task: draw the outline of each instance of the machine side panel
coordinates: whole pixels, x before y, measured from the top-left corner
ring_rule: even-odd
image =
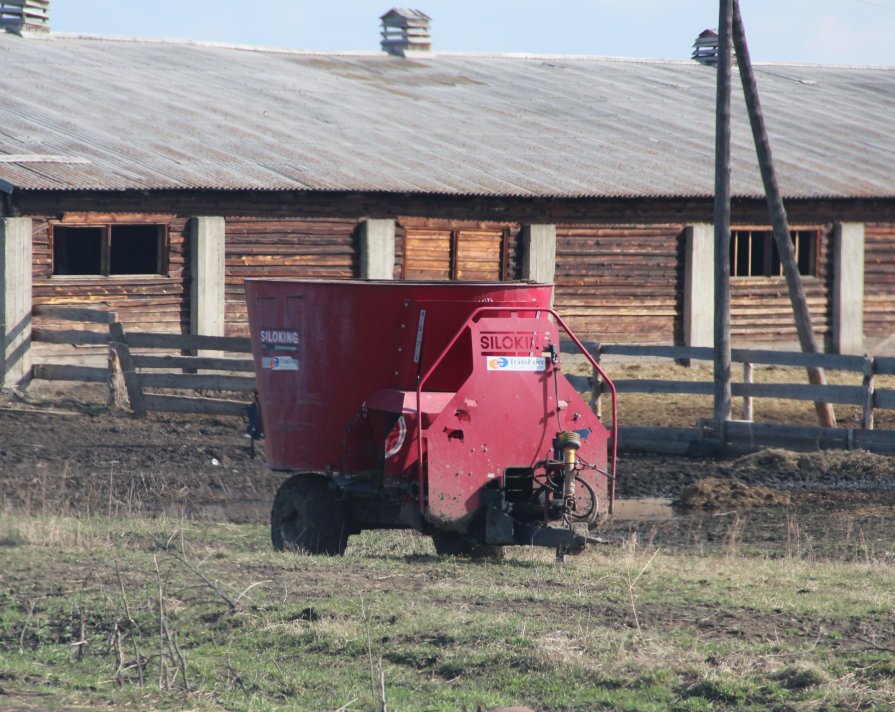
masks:
[[[471,326],[472,372],[449,404],[426,432],[428,519],[441,528],[466,532],[481,503],[481,489],[490,486],[502,486],[506,468],[534,468],[537,463],[551,456],[553,438],[559,430],[575,430],[583,433],[580,457],[606,470],[608,432],[562,375],[554,372],[554,366],[546,348],[551,345],[558,347],[557,327],[545,316],[541,318],[486,318]],[[606,477],[589,471],[583,474],[605,502]]]
[[[465,283],[404,283],[365,281],[271,280],[246,280],[246,295],[257,382],[266,439],[265,447],[268,464],[277,469],[362,472],[383,468],[382,443],[361,443],[346,450],[346,435],[363,412],[364,402],[382,388],[415,388],[419,365],[413,361],[421,302],[452,304],[443,312],[452,318],[427,317],[421,343],[446,343],[463,319],[483,303],[519,302],[548,305],[552,288],[548,285]]]

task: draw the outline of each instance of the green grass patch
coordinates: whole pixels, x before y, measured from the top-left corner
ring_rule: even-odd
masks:
[[[344,558],[289,556],[270,551],[266,527],[200,523],[180,519],[8,517],[0,519],[0,702],[21,708],[70,709],[113,706],[137,709],[256,710],[380,710],[383,691],[390,710],[484,710],[513,703],[541,710],[887,709],[895,706],[895,570],[890,553],[858,562],[770,558],[733,550],[697,555],[630,546],[603,548],[557,564],[552,551],[514,548],[503,562],[437,558],[429,539],[405,532],[369,533],[353,538]]]

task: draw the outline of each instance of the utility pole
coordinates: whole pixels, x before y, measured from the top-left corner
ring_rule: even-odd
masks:
[[[731,119],[730,111],[732,54],[731,50],[732,0],[720,0],[716,102],[715,181],[714,216],[715,244],[715,261],[714,280],[716,301],[714,323],[714,421],[723,445],[726,440],[726,424],[731,414],[731,372],[729,264],[730,242],[730,165]]]
[[[736,56],[767,201],[772,223],[775,242],[782,264],[787,284],[799,340],[803,352],[818,353],[819,349],[812,326],[810,313],[795,258],[789,225],[776,176],[768,137],[748,48],[738,0],[722,0],[722,8],[726,2],[732,2],[732,33]],[[816,402],[815,406],[821,426],[836,427],[835,415],[831,404]],[[822,368],[807,368],[809,382],[816,385],[825,385],[825,378]],[[719,52],[723,52],[722,57],[728,53],[721,46],[721,35],[719,35]],[[716,236],[717,232],[718,199],[716,190]],[[719,60],[719,88],[721,83],[721,64]]]

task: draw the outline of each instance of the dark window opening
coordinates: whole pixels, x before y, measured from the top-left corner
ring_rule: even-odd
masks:
[[[65,227],[57,226],[54,230],[53,257],[54,261],[54,274],[63,275],[82,275],[99,274],[102,262],[102,248],[104,232],[104,228],[96,227]]]
[[[161,250],[161,238],[162,232],[159,226],[153,225],[113,225],[110,229],[110,241],[109,274],[156,274],[161,272],[160,258]]]
[[[774,239],[772,230],[732,230],[731,235],[730,260],[730,273],[732,277],[774,277],[783,276],[783,266]],[[817,271],[817,248],[819,233],[815,230],[792,230],[791,237],[799,274],[807,276],[815,276]]]
[[[102,276],[119,275],[164,274],[165,226],[148,224],[128,225],[113,224],[105,226],[77,226],[55,225],[53,229],[53,275],[97,275]]]

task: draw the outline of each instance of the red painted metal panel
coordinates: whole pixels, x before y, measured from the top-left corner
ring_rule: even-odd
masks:
[[[480,506],[481,490],[493,483],[502,485],[507,468],[535,468],[536,464],[553,456],[553,439],[560,431],[577,431],[583,434],[579,458],[606,471],[609,433],[544,353],[550,345],[559,347],[559,329],[550,314],[542,313],[536,318],[516,313],[500,317],[489,315],[470,325],[473,358],[471,373],[448,405],[424,433],[428,465],[428,518],[441,528],[464,530]],[[580,474],[596,490],[603,510],[608,502],[609,489],[607,476],[585,468]]]
[[[346,432],[366,401],[381,389],[415,390],[418,374],[429,366],[474,309],[482,305],[549,306],[552,288],[546,285],[491,283],[455,283],[246,280],[247,305],[266,439],[266,453],[270,466],[280,469],[357,472],[381,467],[380,454],[361,447],[345,452]],[[453,392],[460,386],[468,370],[469,350],[457,348],[427,390]]]

